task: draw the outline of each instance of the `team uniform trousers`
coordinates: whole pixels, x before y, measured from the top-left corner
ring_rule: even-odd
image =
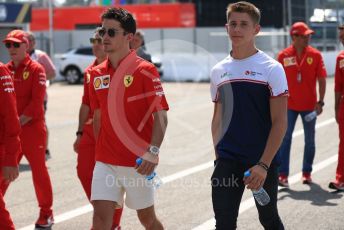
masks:
[[[342,99],[340,103],[339,114],[338,124],[339,126],[339,143],[338,158],[338,162],[336,172],[336,181],[340,183],[344,183],[344,100]]]

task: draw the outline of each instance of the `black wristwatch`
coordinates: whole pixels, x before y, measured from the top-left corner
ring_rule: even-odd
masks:
[[[83,135],[83,131],[77,131],[76,134],[76,136],[80,136],[78,135],[82,136]]]
[[[322,107],[326,104],[322,101],[318,101],[317,104],[318,104]]]

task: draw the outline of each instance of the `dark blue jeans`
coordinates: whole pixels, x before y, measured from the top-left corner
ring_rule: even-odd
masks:
[[[290,152],[292,140],[292,136],[298,115],[301,115],[303,125],[304,133],[304,139],[305,143],[303,161],[303,165],[302,172],[307,173],[312,173],[312,167],[315,154],[315,130],[316,118],[309,122],[305,121],[304,116],[313,111],[303,111],[301,112],[292,110],[288,110],[288,126],[287,131],[282,144],[280,148],[278,153],[281,160],[281,164],[279,168],[279,173],[282,175],[289,176]]]
[[[239,208],[245,186],[243,182],[243,174],[250,166],[237,161],[224,159],[219,158],[216,162],[216,165],[211,179],[212,185],[212,200],[216,223],[216,230],[232,230],[237,228],[237,220]],[[277,166],[271,165],[269,170],[263,187],[266,190],[270,197],[270,202],[265,206],[260,206],[256,201],[256,206],[258,210],[260,222],[266,230],[283,230],[284,228],[279,216],[277,206],[278,180],[278,171]]]

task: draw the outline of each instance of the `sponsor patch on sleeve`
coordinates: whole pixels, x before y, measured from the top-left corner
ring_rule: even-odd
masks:
[[[14,92],[15,89],[11,87],[6,87],[8,88],[4,88],[4,91],[10,93]]]
[[[11,78],[11,76],[7,75],[5,76],[0,76],[0,80],[12,79]]]
[[[42,85],[46,85],[46,77],[44,73],[40,73],[39,76],[39,84]]]
[[[14,92],[14,86],[12,81],[10,80],[12,79],[11,76],[6,75],[4,76],[0,76],[0,80],[2,85],[3,90],[6,92],[10,93]]]

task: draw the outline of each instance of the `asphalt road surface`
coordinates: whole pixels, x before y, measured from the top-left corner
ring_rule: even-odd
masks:
[[[156,206],[157,214],[167,230],[201,230],[214,229],[213,215],[211,197],[210,177],[212,173],[214,156],[211,138],[210,127],[213,105],[210,98],[209,83],[165,83],[164,87],[170,107],[168,114],[169,122],[166,137],[161,149],[160,163],[157,172],[163,179],[165,183],[158,191],[156,197]],[[291,230],[306,229],[324,229],[339,230],[344,229],[343,219],[344,215],[344,193],[332,193],[328,188],[328,183],[334,178],[337,159],[338,143],[338,129],[334,117],[334,107],[333,78],[329,78],[325,103],[324,113],[318,117],[316,136],[316,153],[313,176],[314,184],[310,185],[304,185],[300,182],[304,143],[304,137],[301,123],[299,119],[295,129],[292,147],[290,189],[281,189],[279,193],[279,211],[286,228]],[[73,151],[72,145],[75,139],[75,132],[77,128],[78,109],[81,101],[82,85],[72,86],[62,83],[55,83],[48,88],[49,96],[47,122],[50,132],[50,141],[49,145],[52,157],[47,163],[53,184],[55,224],[52,229],[61,230],[91,229],[92,209],[87,200],[76,174],[76,155]],[[27,162],[23,158],[20,177],[11,185],[5,198],[17,229],[32,229],[39,212],[32,183],[31,172]],[[238,229],[263,229],[259,223],[257,212],[250,191],[246,191],[243,197],[238,222]],[[134,230],[143,229],[140,225],[135,211],[125,208],[122,220],[122,230]]]

